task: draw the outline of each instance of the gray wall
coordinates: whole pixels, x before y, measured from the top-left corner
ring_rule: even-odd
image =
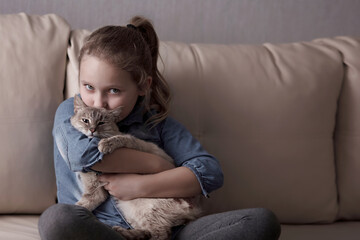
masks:
[[[342,35],[360,36],[360,0],[37,0],[36,0],[0,0],[0,14],[23,12],[31,14],[55,13],[65,18],[73,28],[83,28],[92,30],[101,26],[111,24],[117,24],[124,25],[134,15],[139,14],[150,18],[153,22],[161,40],[168,40],[188,42],[223,43],[256,43],[271,42],[275,43],[308,40],[315,38]]]

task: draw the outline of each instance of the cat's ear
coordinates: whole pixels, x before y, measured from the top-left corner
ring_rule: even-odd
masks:
[[[86,107],[86,105],[78,95],[76,94],[74,97],[74,113],[76,113],[81,109],[85,107]]]
[[[117,123],[118,122],[122,119],[121,112],[122,114],[122,108],[124,107],[120,106],[112,110],[111,111],[111,112],[114,117]]]

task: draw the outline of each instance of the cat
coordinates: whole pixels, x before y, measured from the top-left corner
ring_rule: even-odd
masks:
[[[116,199],[117,206],[123,214],[128,223],[134,228],[132,229],[126,229],[119,226],[114,226],[113,229],[121,233],[127,239],[152,239],[161,240],[169,239],[171,234],[171,227],[181,225],[187,222],[195,219],[201,216],[202,212],[200,200],[201,195],[190,198],[140,198],[127,201]],[[116,123],[120,120],[121,107],[111,110],[101,109],[89,107],[83,102],[79,96],[75,95],[74,100],[74,114],[71,118],[71,124],[78,130],[90,138],[95,137],[101,138],[98,147],[99,151],[105,154],[111,153],[118,148],[124,147],[154,154],[159,156],[173,163],[172,158],[156,145],[152,143],[141,140],[131,135],[121,133],[118,128]],[[96,172],[79,172],[80,178],[83,185],[83,195],[76,205],[82,206],[92,211],[109,197],[109,193],[103,188],[104,184],[98,181]]]

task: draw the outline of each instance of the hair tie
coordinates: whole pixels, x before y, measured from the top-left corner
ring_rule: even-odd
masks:
[[[132,24],[127,24],[126,28],[127,26],[127,28],[131,28],[135,30],[137,30],[137,27]]]

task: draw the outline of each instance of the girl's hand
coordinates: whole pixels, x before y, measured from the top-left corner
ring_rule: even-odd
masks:
[[[142,184],[144,180],[145,175],[135,174],[104,174],[99,176],[99,180],[102,182],[107,183],[104,187],[109,193],[111,195],[121,200],[131,200],[137,198],[142,197]]]

